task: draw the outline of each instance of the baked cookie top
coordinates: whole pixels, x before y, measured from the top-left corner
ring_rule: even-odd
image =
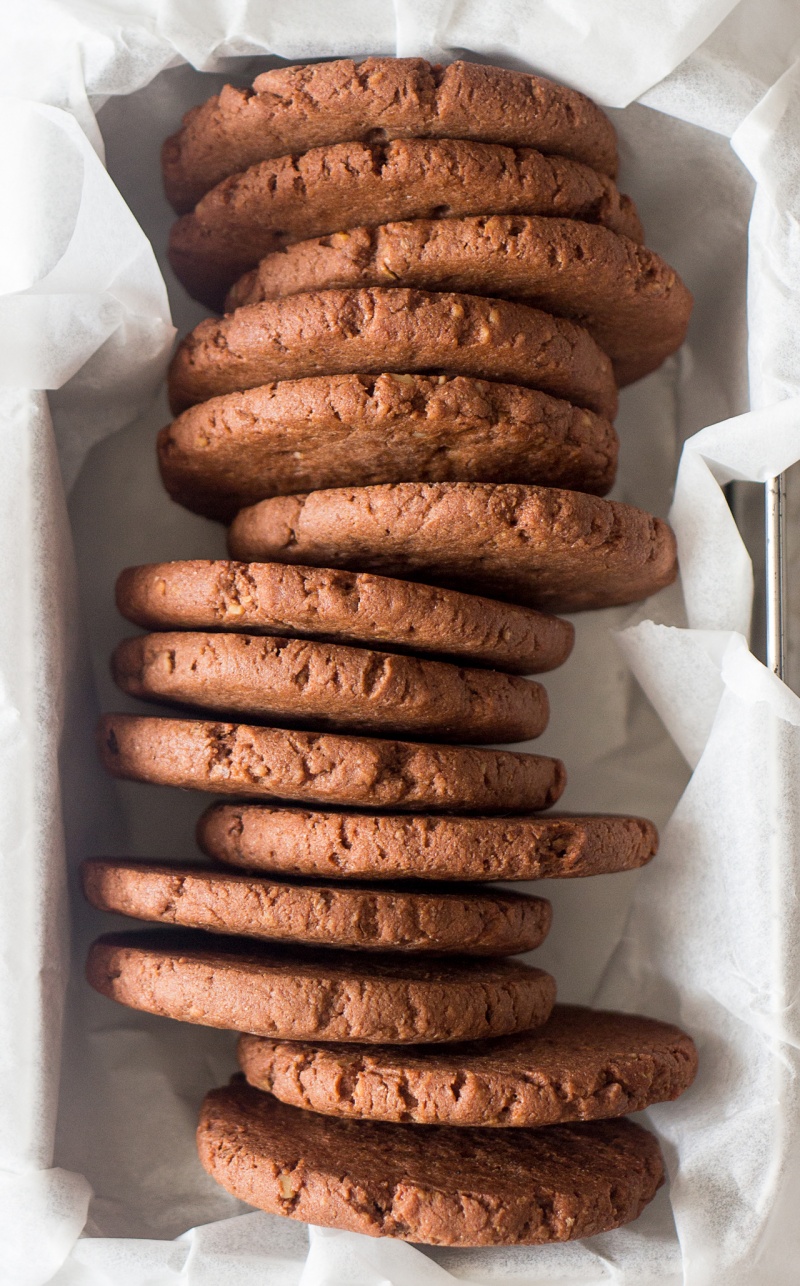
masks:
[[[240,803],[213,804],[198,821],[197,836],[200,847],[212,858],[241,869],[329,879],[523,880],[582,877],[638,868],[650,861],[657,851],[658,837],[655,827],[646,819],[611,815],[471,817],[340,812]]]
[[[466,1246],[541,1244],[584,1238],[636,1219],[664,1180],[663,1162],[656,1137],[629,1121],[605,1121],[535,1130],[483,1130],[334,1119],[287,1105],[240,1082],[208,1094],[201,1109],[197,1138],[200,1159],[207,1171],[233,1195],[256,1207],[320,1225],[342,1228],[372,1236],[389,1236],[424,1244]]]
[[[514,961],[459,958],[450,960],[407,954],[340,952],[299,947],[287,948],[196,932],[164,930],[157,932],[104,935],[91,946],[87,963],[87,979],[96,990],[121,1004],[185,1022],[282,1038],[391,1043],[421,1043],[477,1039],[525,1030],[547,1021],[555,999],[555,982],[549,974]]]
[[[112,671],[116,684],[131,696],[195,708],[229,717],[241,717],[291,726],[351,730],[381,736],[404,736],[460,743],[520,742],[539,736],[548,724],[549,708],[546,690],[536,682],[496,671],[461,667],[443,662],[318,641],[235,633],[161,632],[123,640],[113,652]]]
[[[692,308],[692,297],[676,272],[656,253],[604,227],[576,220],[515,215],[482,215],[466,218],[418,219],[352,230],[301,242],[267,256],[231,289],[226,304],[227,310],[308,291],[385,285],[513,299],[582,324],[611,359],[619,384],[628,384],[657,368],[684,341]]]
[[[276,380],[297,379],[316,375],[443,372],[537,388],[613,419],[618,397],[610,360],[581,325],[514,302],[455,293],[372,287],[304,293],[243,307],[220,320],[206,319],[184,338],[171,361],[168,379],[170,403],[173,415],[217,395],[240,391]]]
[[[639,1016],[557,1004],[547,1023],[535,1030],[508,1037],[465,1045],[409,1049],[280,1041],[248,1036],[239,1039],[238,1060],[251,1085],[295,1106],[335,1116],[432,1125],[534,1128],[560,1123],[618,1117],[679,1096],[693,1082],[697,1067],[697,1055],[693,1040],[676,1026]]]
[[[193,211],[175,222],[170,233],[169,258],[174,271],[191,295],[219,311],[228,288],[266,254],[307,238],[332,234],[363,224],[374,226],[396,220],[495,214],[526,214],[576,218],[603,225],[641,242],[644,236],[633,201],[619,193],[612,180],[585,165],[528,148],[509,147],[463,140],[411,138],[384,142],[347,142],[265,161],[224,180],[204,196]]]
[[[562,795],[567,777],[562,762],[548,757],[476,747],[429,744],[197,720],[109,714],[100,719],[96,738],[102,763],[116,777],[224,794],[368,808],[437,809],[460,811],[528,811],[549,807]]]
[[[361,488],[340,488],[266,500],[241,511],[229,529],[229,547],[232,557],[351,567],[378,573],[412,575],[436,583],[552,611],[576,611],[624,604],[643,599],[672,582],[677,574],[675,538],[666,523],[634,507],[577,492],[523,485],[472,483],[405,483]]]
[[[345,884],[295,883],[203,867],[100,858],[84,862],[80,871],[85,895],[96,908],[144,920],[252,938],[360,951],[434,952],[452,955],[490,956],[515,955],[535,948],[545,939],[551,923],[550,903],[541,898],[489,890],[417,888]]]
[[[162,151],[162,167],[167,198],[178,212],[190,211],[204,193],[228,176],[267,159],[344,141],[417,137],[456,138],[532,147],[580,161],[614,178],[617,166],[616,135],[608,118],[592,101],[576,91],[538,76],[460,60],[444,67],[415,58],[370,57],[357,64],[350,59],[273,69],[258,76],[249,90],[229,86],[185,115],[181,129],[165,141]]]
[[[124,617],[145,629],[205,629],[273,635],[290,634],[444,656],[521,674],[551,670],[564,662],[572,649],[575,628],[569,622],[526,608],[419,583],[351,571],[263,562],[246,563],[223,560],[188,560],[131,567],[121,572],[116,585],[116,604]]]

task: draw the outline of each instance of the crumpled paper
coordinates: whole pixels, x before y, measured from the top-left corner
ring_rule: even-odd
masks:
[[[669,5],[422,3],[267,6],[162,3],[92,6],[37,0],[3,15],[4,162],[18,200],[4,203],[0,298],[5,576],[0,624],[0,750],[4,771],[0,985],[0,1256],[5,1280],[30,1286],[292,1283],[309,1286],[462,1282],[780,1284],[796,1278],[798,1169],[796,1082],[798,700],[747,652],[753,574],[719,487],[731,478],[761,479],[799,458],[797,176],[800,15],[777,0]],[[246,1211],[203,1175],[193,1155],[193,1124],[200,1096],[234,1066],[229,1036],[125,1012],[87,990],[80,977],[85,945],[104,925],[74,894],[74,864],[88,852],[188,857],[199,798],[102,779],[90,736],[96,708],[135,708],[112,690],[106,658],[125,628],[113,612],[113,579],[123,564],[154,558],[215,556],[224,548],[219,528],[172,507],[158,484],[152,438],[168,414],[160,387],[172,333],[159,263],[180,332],[200,319],[163,264],[169,213],[158,188],[157,148],[185,108],[215,91],[223,76],[198,76],[184,61],[248,81],[263,52],[296,59],[361,51],[454,56],[458,48],[572,82],[614,108],[642,99],[618,114],[625,187],[637,197],[651,244],[680,269],[698,299],[688,345],[676,359],[622,396],[620,497],[664,514],[684,446],[672,513],[679,540],[684,597],[674,588],[639,608],[581,616],[574,658],[547,680],[554,720],[537,748],[565,756],[571,777],[564,807],[644,812],[662,825],[662,852],[646,872],[537,886],[555,902],[555,928],[536,960],[556,974],[562,998],[604,1002],[682,1022],[699,1040],[702,1073],[686,1097],[649,1113],[664,1142],[672,1184],[636,1224],[579,1245],[489,1252],[437,1251],[312,1228]],[[73,962],[61,1035],[66,952],[63,837],[72,884]],[[74,568],[62,488],[75,480],[69,502]]]

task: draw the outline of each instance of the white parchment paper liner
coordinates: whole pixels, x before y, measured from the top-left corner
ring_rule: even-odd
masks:
[[[623,3],[447,3],[244,5],[224,3],[81,4],[41,0],[3,14],[0,150],[9,198],[0,206],[0,406],[3,567],[0,627],[0,859],[5,896],[0,907],[0,1270],[9,1283],[224,1286],[474,1282],[787,1283],[797,1280],[800,1159],[797,1077],[798,807],[800,702],[746,651],[753,575],[719,486],[733,478],[760,480],[800,457],[798,166],[800,146],[800,12],[777,1],[629,6]],[[650,240],[687,278],[698,304],[687,350],[623,396],[620,497],[664,513],[682,442],[709,423],[684,449],[672,513],[679,540],[685,598],[670,590],[633,615],[620,611],[581,617],[575,658],[548,682],[555,717],[541,747],[564,755],[571,774],[565,807],[645,811],[664,827],[661,855],[643,874],[548,885],[557,923],[538,960],[557,974],[562,995],[640,1010],[684,1023],[700,1044],[702,1074],[686,1098],[649,1113],[664,1142],[672,1183],[636,1225],[580,1245],[504,1252],[435,1252],[333,1232],[304,1227],[241,1208],[205,1178],[192,1156],[197,1099],[232,1066],[228,1036],[130,1014],[86,992],[78,962],[99,921],[75,901],[73,967],[59,1076],[66,951],[64,829],[69,867],[88,851],[184,856],[201,799],[143,787],[111,787],[92,759],[93,681],[105,708],[124,706],[105,676],[109,646],[126,631],[112,611],[112,581],[122,563],[221,552],[220,530],[171,506],[157,485],[152,437],[167,413],[159,389],[173,332],[164,286],[145,231],[162,258],[169,216],[158,191],[157,144],[185,108],[217,87],[177,64],[226,69],[245,81],[257,52],[299,58],[361,51],[452,56],[458,48],[566,79],[613,107],[644,101],[619,115],[625,182],[641,207]],[[749,339],[745,363],[744,252],[752,178],[757,183],[749,235]],[[201,315],[175,291],[172,310],[182,331]],[[70,533],[60,478],[72,489]],[[102,167],[105,146],[116,188]],[[748,370],[753,412],[745,415]]]

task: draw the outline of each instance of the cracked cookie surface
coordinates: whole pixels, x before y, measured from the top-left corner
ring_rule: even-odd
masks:
[[[468,817],[371,814],[273,807],[260,804],[224,803],[212,805],[200,818],[197,829],[198,844],[211,858],[242,869],[333,879],[533,880],[548,878],[576,878],[638,868],[652,859],[658,847],[657,829],[646,819],[612,815]]]
[[[162,1016],[211,1027],[289,1039],[405,1043],[469,1040],[526,1030],[547,1021],[555,999],[555,982],[549,974],[516,961],[436,958],[400,953],[339,952],[320,948],[285,947],[188,931],[165,931],[106,935],[91,945],[86,968],[88,982],[98,991],[121,1004]]]
[[[337,374],[442,373],[532,387],[612,419],[617,409],[617,389],[610,360],[582,326],[516,302],[455,293],[372,287],[304,293],[242,307],[224,318],[203,320],[178,346],[168,373],[170,407],[175,416],[200,401],[278,381]]]
[[[169,259],[176,274],[192,296],[218,311],[230,286],[269,253],[308,238],[333,234],[363,224],[374,226],[400,219],[423,219],[493,214],[526,214],[578,219],[603,225],[640,243],[644,235],[632,200],[620,194],[612,181],[588,166],[557,156],[546,156],[532,148],[515,148],[464,140],[410,138],[390,141],[348,142],[264,161],[224,180],[203,197],[192,212],[177,220],[170,232]]]
[[[549,932],[552,910],[545,899],[491,890],[447,889],[292,883],[200,867],[111,859],[91,859],[81,865],[83,891],[94,907],[144,920],[271,941],[281,941],[362,951],[382,950],[490,956],[515,955],[538,947]]]
[[[534,483],[603,494],[614,484],[618,453],[618,437],[609,420],[535,389],[460,376],[388,373],[375,376],[346,374],[280,381],[216,397],[188,409],[162,430],[158,438],[159,467],[166,490],[179,503],[206,516],[229,522],[240,508],[275,495],[347,485],[367,485],[403,481],[481,481]]]
[[[655,1103],[675,1099],[691,1084],[697,1070],[697,1054],[692,1039],[677,1027],[645,1017],[573,1006],[556,1005],[547,1023],[533,1031],[485,1042],[421,1049],[284,1042],[250,1036],[239,1038],[238,1060],[250,1084],[294,1106],[334,1116],[433,1125],[534,1128],[565,1122],[612,1118],[642,1110]]]
[[[639,1216],[665,1178],[657,1138],[628,1120],[552,1126],[544,1130],[485,1130],[338,1120],[283,1104],[247,1085],[235,1084],[209,1093],[202,1106],[197,1136],[200,1159],[206,1170],[233,1195],[266,1211],[373,1236],[390,1236],[425,1244],[463,1246],[542,1244],[586,1237],[621,1225]]]
[[[548,757],[467,746],[450,746],[268,728],[241,724],[109,714],[100,718],[96,739],[102,763],[113,776],[222,794],[418,811],[433,808],[460,811],[526,811],[549,807],[562,795],[567,778],[562,762]]]
[[[539,736],[547,725],[549,709],[546,691],[539,683],[495,671],[461,667],[442,662],[317,641],[243,634],[161,632],[122,640],[112,655],[112,674],[117,685],[132,697],[192,707],[229,717],[242,717],[289,726],[353,730],[383,737],[404,736],[458,743],[520,742]]]
[[[576,611],[635,602],[670,584],[677,574],[675,537],[666,523],[632,506],[562,489],[506,484],[458,483],[406,483],[362,488],[341,488],[267,500],[241,511],[229,529],[229,548],[233,557],[352,567],[389,575],[401,574],[550,611]]]
[[[383,648],[435,654],[525,675],[550,670],[565,662],[571,650],[575,633],[571,623],[533,610],[423,584],[344,570],[260,562],[248,563],[219,560],[188,560],[144,565],[123,570],[116,585],[117,607],[126,618],[145,629],[203,629],[326,638],[338,642],[372,643]]]
[[[181,129],[165,141],[161,155],[166,196],[178,213],[190,211],[204,193],[228,176],[266,159],[343,141],[419,137],[452,138],[532,147],[583,162],[614,178],[617,167],[616,135],[608,118],[591,100],[576,91],[534,75],[459,60],[443,68],[419,58],[370,57],[357,64],[350,59],[273,69],[258,76],[250,90],[229,86],[185,115]]]

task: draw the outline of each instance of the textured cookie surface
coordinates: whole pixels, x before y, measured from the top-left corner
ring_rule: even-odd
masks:
[[[532,147],[581,161],[613,177],[617,167],[616,138],[610,121],[594,103],[580,93],[536,76],[472,63],[456,62],[444,68],[420,60],[377,57],[355,64],[351,59],[274,69],[257,77],[251,90],[228,87],[184,116],[182,128],[163,144],[162,166],[167,197],[179,213],[191,210],[203,194],[225,178],[264,160],[342,141],[418,137],[458,138]]]
[[[336,1227],[374,1236],[390,1236],[423,1244],[477,1246],[562,1242],[603,1232],[637,1218],[663,1181],[663,1163],[656,1138],[629,1121],[608,1121],[531,1130],[492,1131],[340,1120],[292,1108],[246,1085],[236,1084],[209,1093],[201,1109],[197,1138],[201,1164],[227,1190],[251,1205],[319,1225]]]
[[[418,811],[430,808],[463,811],[525,811],[548,807],[562,795],[566,778],[561,762],[547,757],[463,746],[434,745],[202,721],[152,718],[118,714],[103,716],[98,727],[98,747],[104,767],[117,777],[219,793],[378,808],[398,808]]]
[[[546,692],[540,684],[501,672],[460,667],[441,662],[317,641],[239,634],[163,632],[123,640],[114,651],[111,670],[118,687],[135,697],[194,707],[232,717],[242,716],[285,725],[362,731],[382,736],[416,736],[454,742],[520,742],[540,735],[547,725],[549,710]]]
[[[194,297],[218,309],[228,288],[268,253],[307,238],[332,234],[363,224],[373,226],[400,219],[422,219],[487,214],[526,214],[573,218],[598,223],[640,242],[644,236],[632,201],[619,193],[610,179],[587,166],[528,148],[513,148],[471,141],[416,138],[374,143],[348,142],[264,161],[224,180],[204,196],[193,212],[178,220],[171,229],[169,255],[173,270]]]
[[[372,228],[362,227],[328,237],[307,240],[267,256],[229,292],[227,310],[308,291],[353,287],[393,286],[512,298],[581,323],[613,361],[617,381],[624,385],[654,370],[684,340],[693,300],[680,278],[657,254],[605,228],[580,221],[542,217],[481,215],[472,218],[406,221]]]
[[[268,563],[240,563],[223,560],[196,560],[144,565],[126,569],[117,580],[116,603],[123,616],[145,629],[207,629],[278,635],[286,633],[455,657],[515,673],[528,674],[550,670],[562,664],[570,654],[574,636],[572,623],[528,609],[422,584],[349,571]]]
[[[516,384],[539,389],[611,418],[617,409],[617,392],[610,361],[583,327],[515,302],[457,294],[374,287],[302,294],[245,307],[220,320],[205,319],[180,343],[169,369],[170,404],[174,415],[209,398],[281,380],[336,374],[442,372]]]
[[[162,931],[158,933],[109,934],[92,944],[87,963],[87,981],[104,995],[130,1007],[191,1023],[288,1039],[404,1043],[470,1040],[527,1030],[546,1021],[555,1000],[555,983],[548,973],[512,961],[461,959],[452,961],[417,956],[338,952],[273,946],[198,933]]]
[[[349,885],[279,883],[268,879],[203,868],[95,858],[82,864],[81,874],[85,894],[94,907],[144,920],[262,939],[359,950],[394,950],[476,955],[511,955],[530,950],[542,943],[551,925],[551,905],[544,899],[496,892],[441,891]]]
[[[577,816],[475,817],[384,815],[345,813],[226,803],[211,806],[198,821],[198,843],[210,857],[239,868],[332,879],[535,880],[545,878],[575,878],[637,868],[649,861],[657,851],[658,837],[653,824],[641,818],[617,816]]]
[[[641,600],[674,581],[677,572],[675,539],[668,525],[635,507],[575,492],[509,484],[448,483],[406,484],[359,488],[343,488],[267,500],[240,512],[229,530],[229,548],[233,557],[352,567],[387,574],[417,575],[427,580],[554,611],[572,611],[613,606]]]
[[[608,420],[537,390],[469,378],[400,373],[375,376],[353,374],[283,381],[217,397],[188,409],[159,434],[158,449],[162,480],[173,499],[196,512],[228,522],[240,508],[275,495],[347,485],[368,485],[400,481],[482,481],[535,483],[603,494],[614,484],[618,450],[617,435]]]
[[[281,1042],[247,1035],[239,1039],[239,1062],[250,1084],[294,1106],[336,1116],[433,1125],[532,1127],[621,1116],[679,1096],[693,1081],[698,1061],[692,1038],[672,1025],[639,1016],[557,1005],[547,1023],[534,1031],[487,1042],[427,1049],[407,1049]]]

